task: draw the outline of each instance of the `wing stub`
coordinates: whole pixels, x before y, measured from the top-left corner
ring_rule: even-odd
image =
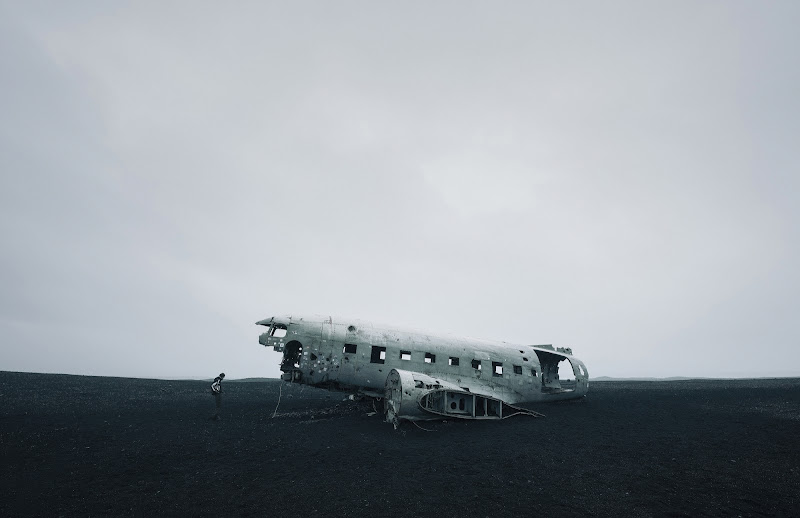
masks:
[[[479,420],[496,420],[518,415],[527,415],[537,417],[544,417],[542,414],[506,403],[500,399],[471,392],[449,382],[416,372],[394,369],[387,376],[385,388],[385,408],[386,420],[396,426],[402,421],[434,420],[451,418]]]

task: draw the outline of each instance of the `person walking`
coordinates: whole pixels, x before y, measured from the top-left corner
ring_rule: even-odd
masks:
[[[221,383],[225,376],[224,372],[219,374],[221,375],[215,378],[211,386],[211,390],[212,394],[215,398],[216,410],[215,414],[210,418],[213,420],[220,420],[221,398]]]

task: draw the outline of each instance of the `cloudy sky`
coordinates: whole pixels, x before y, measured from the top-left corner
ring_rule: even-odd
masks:
[[[571,346],[593,376],[800,376],[800,4],[793,2],[678,1],[636,2],[30,2],[2,1],[0,10],[0,370],[145,377],[278,376],[279,354],[259,346],[256,321],[274,314],[307,313],[342,315],[480,338]]]

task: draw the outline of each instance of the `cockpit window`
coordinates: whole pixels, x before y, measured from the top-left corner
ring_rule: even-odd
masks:
[[[269,336],[277,338],[281,338],[287,335],[287,326],[283,324],[274,324],[270,329]]]

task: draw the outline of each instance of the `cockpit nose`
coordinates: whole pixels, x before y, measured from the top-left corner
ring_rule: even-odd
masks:
[[[259,336],[259,343],[264,346],[268,346],[268,339],[270,335],[270,332],[272,324],[273,318],[269,318],[256,322],[256,325],[262,325],[267,327],[269,329],[264,333]]]
[[[281,352],[284,350],[285,342],[289,324],[285,323],[276,322],[274,318],[270,318],[257,322],[256,325],[263,325],[268,327],[267,331],[259,336],[259,343],[264,346],[269,347],[273,347],[276,351]]]

